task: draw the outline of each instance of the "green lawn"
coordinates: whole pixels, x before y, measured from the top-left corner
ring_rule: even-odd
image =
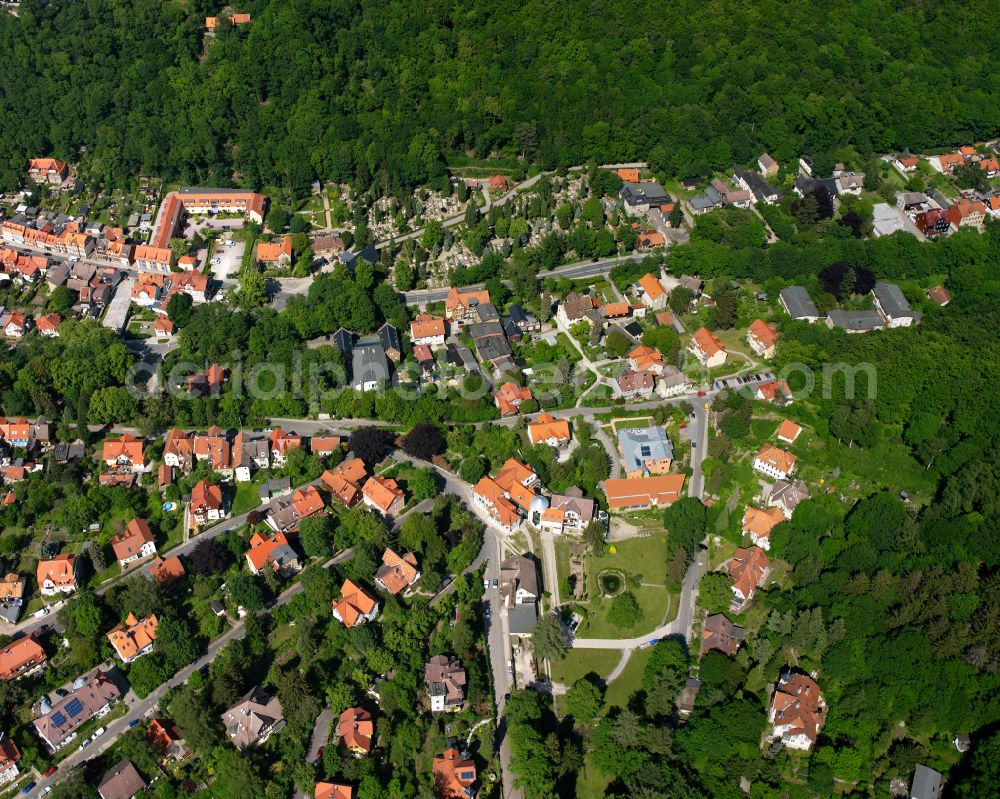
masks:
[[[571,649],[562,660],[551,664],[552,678],[554,682],[562,683],[568,687],[592,671],[604,678],[611,672],[620,660],[621,654],[620,650],[592,649]]]
[[[576,793],[577,799],[603,799],[605,793],[613,778],[605,776],[592,765],[588,756],[584,763],[584,768],[579,772],[576,787]]]
[[[651,647],[634,650],[622,674],[613,682],[608,685],[605,696],[605,712],[612,707],[624,707],[633,694],[638,688],[652,651]]]
[[[259,506],[258,490],[259,486],[251,482],[243,482],[237,484],[232,503],[232,516],[238,516],[248,512]]]

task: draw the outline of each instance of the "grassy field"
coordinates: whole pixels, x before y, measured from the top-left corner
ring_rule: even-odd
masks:
[[[243,483],[238,483],[233,497],[231,515],[238,516],[248,512],[259,506],[258,490],[259,486],[251,482],[245,482]]]
[[[593,672],[599,675],[602,679],[610,673],[620,660],[621,652],[617,650],[573,649],[562,660],[552,664],[552,680],[561,683],[568,687],[589,673]]]
[[[649,648],[634,650],[622,674],[613,682],[607,686],[605,697],[605,712],[612,707],[624,707],[633,694],[638,688],[652,651],[651,646]]]

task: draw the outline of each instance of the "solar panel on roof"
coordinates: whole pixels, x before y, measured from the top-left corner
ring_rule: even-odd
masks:
[[[54,725],[58,727],[64,725],[67,721],[65,717],[62,712],[57,712],[52,715],[51,720]]]
[[[67,703],[65,710],[71,717],[75,717],[83,711],[83,704],[79,699],[74,698]]]

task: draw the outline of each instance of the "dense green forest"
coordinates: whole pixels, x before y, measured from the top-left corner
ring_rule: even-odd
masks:
[[[807,151],[815,156],[851,144],[861,153],[962,144],[1000,131],[1000,91],[994,61],[1000,37],[989,2],[901,4],[887,0],[759,2],[681,0],[668,6],[625,2],[469,0],[465,3],[331,0],[253,0],[238,7],[253,14],[253,24],[224,30],[206,47],[202,29],[204,16],[219,11],[223,3],[110,0],[58,3],[24,0],[18,17],[0,14],[0,97],[0,186],[14,186],[29,156],[50,155],[76,160],[86,147],[89,178],[108,184],[128,183],[139,173],[193,182],[306,188],[313,177],[400,186],[435,180],[455,157],[524,157],[549,167],[588,160],[641,159],[680,176],[750,160],[766,148],[781,162]]]

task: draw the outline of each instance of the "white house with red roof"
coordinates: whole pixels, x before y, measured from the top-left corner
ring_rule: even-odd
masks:
[[[822,696],[818,684],[810,677],[804,674],[789,672],[785,672],[781,677],[773,695],[768,720],[772,727],[770,736],[772,740],[780,740],[786,747],[799,750],[808,750],[815,744],[825,720],[827,705]]]

